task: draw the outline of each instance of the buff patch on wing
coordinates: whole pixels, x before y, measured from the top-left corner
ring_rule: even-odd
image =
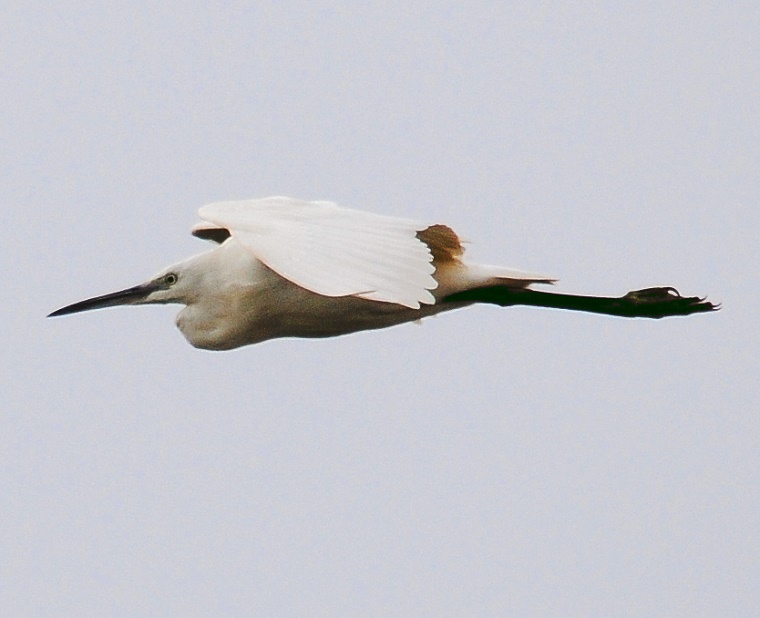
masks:
[[[429,247],[434,263],[441,263],[457,261],[461,257],[464,252],[460,239],[452,229],[445,225],[437,224],[417,232],[416,236]]]

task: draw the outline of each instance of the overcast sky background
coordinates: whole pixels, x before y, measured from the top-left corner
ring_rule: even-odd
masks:
[[[760,616],[760,449],[758,238],[760,228],[760,10],[756,3],[562,3],[513,2],[263,3],[46,3],[9,1],[0,7],[2,316],[0,448],[0,615],[14,616]],[[616,295],[650,285],[668,285],[724,303],[720,313],[650,322],[525,308],[476,307],[397,328],[320,341],[278,340],[222,354],[190,348],[172,322],[177,306],[114,309],[47,321],[44,315],[64,304],[138,283],[207,246],[188,235],[200,204],[273,194],[336,201],[344,206],[450,224],[469,240],[473,258],[557,276],[559,291]]]

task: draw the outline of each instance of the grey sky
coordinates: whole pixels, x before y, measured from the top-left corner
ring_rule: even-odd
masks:
[[[136,3],[119,8],[92,3],[6,2],[0,10],[2,260],[4,284],[0,445],[0,614],[10,616],[755,616],[760,614],[760,397],[758,393],[760,178],[760,10],[755,3],[372,3],[224,3]],[[188,346],[172,323],[177,307],[125,308],[45,321],[44,314],[68,302],[129,286],[206,246],[188,235],[197,207],[209,201],[274,195],[333,200],[347,206],[450,224],[469,240],[475,258],[559,277],[558,291],[616,294],[651,285],[668,285],[724,303],[721,313],[660,321],[625,320],[534,309],[471,308],[412,325],[325,341],[279,340],[227,353],[200,352]]]

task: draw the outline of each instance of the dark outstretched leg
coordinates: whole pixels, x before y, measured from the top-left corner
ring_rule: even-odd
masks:
[[[562,294],[525,289],[517,289],[501,286],[492,286],[469,290],[453,294],[444,298],[443,302],[477,302],[493,304],[501,306],[526,305],[597,313],[625,317],[661,318],[671,316],[683,316],[695,313],[715,311],[721,307],[699,297],[683,297],[674,287],[655,287],[629,292],[621,297],[604,297]]]

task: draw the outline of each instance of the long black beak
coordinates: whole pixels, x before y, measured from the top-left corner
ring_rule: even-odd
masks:
[[[127,289],[99,296],[78,302],[59,309],[49,314],[47,317],[53,317],[71,314],[84,311],[114,306],[137,303],[143,300],[159,287],[152,282],[132,287]]]

